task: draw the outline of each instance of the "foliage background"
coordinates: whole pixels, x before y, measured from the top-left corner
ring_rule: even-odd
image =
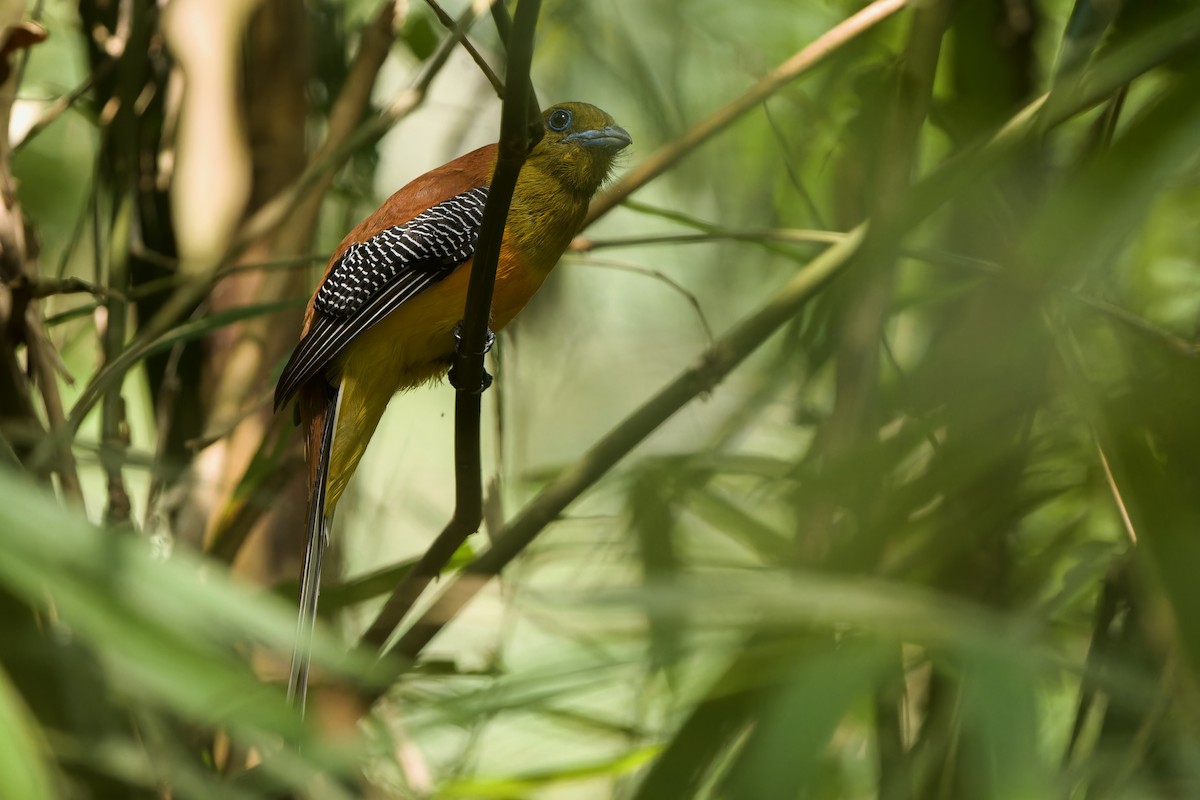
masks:
[[[426,4],[281,0],[51,0],[0,4],[6,49],[0,278],[0,797],[313,797],[1182,798],[1200,795],[1200,586],[1193,577],[1200,560],[1200,290],[1200,15],[1188,0],[881,0],[847,24],[862,2],[548,2],[541,9],[531,78],[543,103],[578,98],[603,106],[634,134],[626,177],[677,145],[662,171],[587,229],[526,313],[501,339],[485,404],[486,522],[431,593],[480,592],[463,608],[443,600],[424,619],[446,627],[411,664],[349,647],[454,510],[452,391],[443,384],[396,398],[341,507],[335,533],[341,563],[323,592],[322,677],[308,721],[298,721],[281,700],[304,501],[291,415],[271,416],[268,393],[298,330],[301,306],[342,233],[407,179],[497,136],[500,104],[490,84]],[[839,24],[842,34],[814,68],[801,70],[707,138],[709,114],[755,94],[755,83]],[[470,35],[489,63],[503,64],[501,41],[485,12]],[[643,403],[667,419],[646,436],[626,423]],[[550,521],[528,547],[513,532],[542,511]],[[482,589],[476,578],[509,552],[521,556]]]

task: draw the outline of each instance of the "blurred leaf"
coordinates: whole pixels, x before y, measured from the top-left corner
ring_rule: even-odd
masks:
[[[276,312],[302,307],[306,301],[300,297],[296,299],[254,304],[207,314],[197,319],[177,326],[149,344],[148,349],[141,355],[146,356],[164,351],[179,343],[199,339],[219,329],[248,319],[278,313]]]
[[[839,645],[814,639],[811,650],[799,646],[794,653],[795,667],[784,684],[764,695],[758,720],[734,761],[724,782],[727,796],[748,799],[810,796],[818,794],[820,760],[838,725],[855,705],[865,703],[885,674],[890,658],[886,648],[870,643],[844,641]]]
[[[511,798],[556,785],[596,777],[617,778],[639,768],[652,759],[658,749],[646,747],[604,761],[570,766],[559,769],[510,777],[465,779],[450,782],[439,789],[438,796],[482,798]]]
[[[58,795],[53,789],[54,783],[47,768],[44,743],[40,742],[38,729],[32,716],[25,707],[17,691],[4,672],[0,670],[0,796],[33,800],[50,800]]]
[[[434,27],[434,23],[429,14],[423,13],[411,13],[406,16],[401,38],[408,46],[414,57],[420,60],[428,58],[436,48],[440,37],[439,33]]]
[[[1139,552],[1147,559],[1172,609],[1172,616],[1194,671],[1200,675],[1200,584],[1195,580],[1193,568],[1200,558],[1200,456],[1200,417],[1195,412],[1196,397],[1200,397],[1200,361],[1126,334],[1122,342],[1128,378],[1115,393],[1104,392],[1103,405],[1105,433],[1102,441],[1110,443],[1114,474],[1140,543]]]
[[[1060,796],[1048,775],[1049,760],[1040,745],[1034,675],[1012,659],[984,658],[968,658],[963,675],[962,722],[964,736],[962,744],[966,785],[973,787],[972,796],[982,798],[1048,798]]]
[[[291,610],[265,596],[253,596],[221,574],[181,556],[168,561],[155,560],[142,540],[103,532],[61,510],[49,496],[7,471],[0,469],[0,492],[10,499],[0,507],[0,547],[6,554],[0,562],[0,580],[36,607],[52,607],[60,635],[78,637],[95,650],[114,691],[136,702],[163,706],[202,724],[224,727],[246,744],[266,744],[268,735],[294,742],[309,739],[296,716],[286,705],[281,687],[266,686],[252,673],[233,647],[262,641],[282,653],[290,649],[294,620]],[[315,655],[323,665],[364,674],[364,661],[344,659],[328,636],[320,636]],[[303,781],[309,770],[295,768],[306,762],[284,753],[268,762],[269,771],[289,781]],[[327,749],[310,740],[305,753],[331,766],[337,764]]]
[[[1168,182],[1176,179],[1180,166],[1192,159],[1200,147],[1200,104],[1195,101],[1195,82],[1200,79],[1200,71],[1173,80],[1153,98],[1145,112],[1120,136],[1114,146],[1090,163],[1063,189],[1050,195],[1045,209],[1038,215],[1028,238],[1028,259],[1023,265],[1026,277],[1038,281],[1056,278],[1069,285],[1083,270],[1107,267],[1145,218],[1154,198]]]
[[[647,585],[670,581],[679,571],[681,565],[675,545],[678,493],[674,476],[664,470],[647,469],[633,476],[628,501],[631,527],[639,547],[643,569],[643,581]],[[687,617],[659,613],[653,606],[647,612],[650,641],[650,663],[653,668],[664,670],[670,678],[681,651],[680,633],[687,625]]]
[[[1097,48],[1122,7],[1124,0],[1075,0],[1064,32],[1054,78],[1057,82],[1064,76],[1080,70]]]

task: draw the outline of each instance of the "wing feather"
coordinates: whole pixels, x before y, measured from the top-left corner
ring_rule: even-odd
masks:
[[[350,246],[322,281],[314,299],[314,320],[284,368],[275,391],[275,409],[281,408],[304,384],[327,369],[359,334],[373,326],[401,305],[443,279],[472,257],[487,196],[487,187],[477,187],[434,206],[404,224],[385,229],[369,239]]]

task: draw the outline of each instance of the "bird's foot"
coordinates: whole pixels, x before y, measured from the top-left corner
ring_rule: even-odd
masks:
[[[483,368],[480,386],[474,389],[461,386],[459,380],[456,368],[452,365],[448,373],[448,377],[452,386],[458,390],[479,393],[486,391],[493,384],[493,377]],[[487,329],[482,351],[475,354],[482,356],[487,354],[495,343],[495,335],[491,330]],[[462,324],[455,326],[454,333],[456,353],[462,353]]]
[[[485,339],[482,351],[477,355],[485,355],[490,351],[494,344],[496,336],[489,328],[485,332]],[[460,322],[455,328],[453,332],[455,343],[456,351],[461,351],[462,345],[462,323]]]

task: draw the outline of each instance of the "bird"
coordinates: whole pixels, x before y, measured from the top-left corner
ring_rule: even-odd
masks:
[[[308,472],[308,507],[297,628],[288,684],[288,698],[303,714],[323,558],[335,509],[389,402],[396,393],[443,377],[453,361],[476,243],[499,147],[492,143],[461,156],[409,182],[351,230],[334,251],[306,309],[299,340],[277,381],[274,402],[277,413],[296,398],[296,415],[304,437]],[[611,173],[617,155],[633,142],[628,132],[598,107],[583,102],[563,102],[542,111],[542,137],[531,149],[520,171],[507,216],[497,266],[488,337],[505,327],[535,294],[582,225],[591,199]]]

